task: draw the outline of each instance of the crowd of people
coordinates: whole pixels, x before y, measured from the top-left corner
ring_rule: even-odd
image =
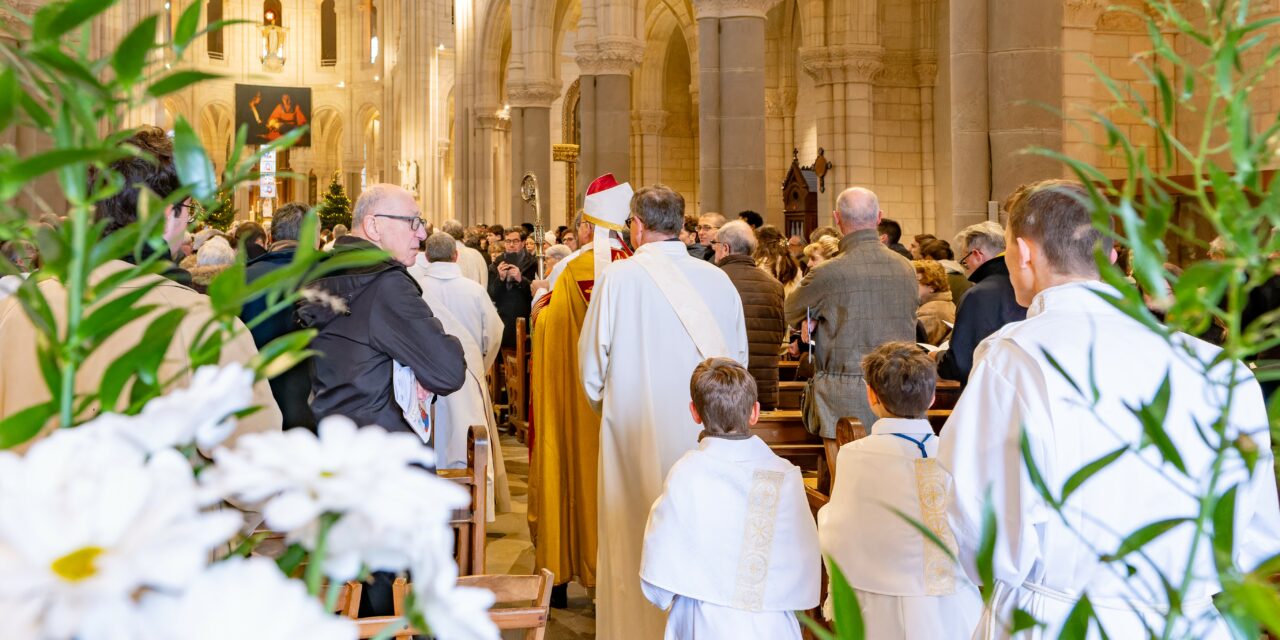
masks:
[[[875,192],[855,186],[839,193],[829,226],[789,237],[754,212],[688,214],[683,196],[660,184],[634,189],[606,174],[591,184],[574,222],[536,237],[530,225],[469,227],[450,219],[433,229],[412,195],[395,185],[371,185],[356,200],[351,225],[302,238],[305,204],[279,206],[268,226],[242,221],[227,234],[209,228],[189,233],[189,203],[171,206],[164,225],[174,264],[163,274],[140,277],[151,312],[99,345],[77,384],[96,385],[113,359],[133,348],[154,316],[177,307],[187,311],[165,356],[165,379],[189,382],[190,357],[183,348],[212,312],[203,290],[244,251],[248,283],[288,266],[303,243],[324,249],[337,266],[309,279],[297,306],[276,309],[263,297],[246,304],[240,318],[253,328],[223,347],[222,360],[246,362],[273,340],[300,328],[313,329],[313,357],[254,388],[259,411],[240,421],[239,432],[312,427],[324,416],[342,414],[360,424],[416,433],[435,447],[439,468],[467,466],[466,434],[473,424],[498,432],[487,376],[502,348],[516,346],[518,321],[531,322],[529,523],[537,566],[554,572],[558,606],[570,580],[595,589],[599,638],[800,638],[795,612],[819,605],[821,557],[832,559],[854,587],[870,638],[996,637],[1007,632],[1015,608],[1035,612],[1054,635],[1086,589],[1111,637],[1143,636],[1165,608],[1162,576],[1184,569],[1193,532],[1183,526],[1156,540],[1157,552],[1122,571],[1099,554],[1145,523],[1193,515],[1197,508],[1169,467],[1139,454],[1144,431],[1135,407],[1169,384],[1164,429],[1195,477],[1210,458],[1196,426],[1212,423],[1218,411],[1194,363],[1215,361],[1216,346],[1184,335],[1170,345],[1104,301],[1094,251],[1111,251],[1111,238],[1094,227],[1080,185],[1056,180],[1024,186],[1005,203],[1006,226],[987,221],[961,229],[952,243],[923,233],[904,246],[901,225],[885,216]],[[857,418],[870,435],[841,448],[829,504],[813,518],[798,469],[775,455],[749,428],[778,401],[780,358],[804,357],[814,369],[801,408],[806,429],[833,440],[841,418]],[[1249,373],[1222,360],[1222,373],[1244,378],[1230,409],[1230,435],[1250,434],[1262,456],[1254,469],[1231,468],[1237,486],[1234,561],[1247,569],[1278,551],[1280,521],[1262,390]],[[15,300],[0,300],[0,416],[9,416],[50,398],[42,378],[10,372],[39,370],[34,325]],[[128,142],[159,161],[130,157],[115,164],[128,185],[144,184],[162,198],[179,188],[171,143],[159,129],[144,129]],[[1193,582],[1182,603],[1186,635],[1225,638],[1226,628],[1212,608],[1214,557],[1191,557]],[[1108,471],[1078,488],[1059,518],[1026,474],[1024,452],[1032,454],[1045,484],[1059,488],[1076,469],[1127,446]],[[108,235],[137,220],[137,188],[127,187],[96,206]],[[940,437],[925,420],[939,378],[959,381],[965,389]],[[501,447],[491,447],[490,512],[511,509]],[[372,614],[390,607],[387,576],[375,576],[361,609]],[[29,272],[40,267],[30,244],[8,243],[4,255]],[[992,556],[992,583],[983,585],[975,563],[982,552]],[[56,279],[38,283],[45,296],[66,296]],[[129,267],[117,260],[94,273],[100,280]],[[984,513],[994,518],[995,542],[983,540]],[[1095,396],[1084,403],[1078,381],[1089,378]],[[343,257],[382,251],[372,263]],[[0,279],[0,298],[15,284]],[[992,592],[985,607],[978,586]],[[930,536],[898,515],[911,516]]]

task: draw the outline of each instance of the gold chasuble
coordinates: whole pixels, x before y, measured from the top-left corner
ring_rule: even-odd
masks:
[[[531,376],[534,430],[530,469],[528,519],[535,550],[535,569],[548,568],[555,574],[556,585],[576,579],[584,587],[595,587],[597,548],[597,471],[601,417],[591,409],[582,387],[578,363],[578,342],[594,282],[594,257],[592,251],[583,251],[566,266],[534,319]],[[628,254],[614,247],[611,258],[617,261]]]

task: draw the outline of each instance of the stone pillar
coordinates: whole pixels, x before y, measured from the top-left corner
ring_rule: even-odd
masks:
[[[474,218],[485,222],[507,224],[510,220],[503,220],[499,215],[494,189],[496,179],[493,155],[496,138],[500,133],[497,129],[501,119],[494,110],[476,116],[476,130],[472,138],[474,145],[468,159],[471,164],[468,189],[470,193],[469,197]]]
[[[883,49],[875,44],[858,44],[801,49],[800,59],[804,69],[815,81],[821,108],[818,125],[818,146],[825,150],[825,157],[836,166],[826,179],[827,190],[819,196],[819,213],[833,210],[835,198],[842,189],[854,186],[874,186],[875,180],[873,125],[873,82],[883,69]]]
[[[526,172],[532,172],[539,181],[540,196],[545,198],[550,193],[551,181],[551,155],[550,106],[559,96],[559,83],[549,81],[529,82],[508,86],[508,97],[510,105],[511,143],[512,166],[510,180],[510,200],[513,221],[533,222],[534,214],[522,199],[520,185]],[[549,214],[549,201],[540,203],[545,223]]]
[[[765,13],[777,0],[709,0],[695,3],[699,32],[699,80],[701,103],[699,111],[701,196],[702,210],[717,210],[729,215],[747,209],[766,211],[765,49]]]
[[[987,72],[989,78],[999,78],[1000,82],[990,84],[988,110],[991,157],[991,200],[1004,200],[1019,184],[1062,175],[1062,167],[1057,160],[1023,153],[1033,146],[1062,151],[1062,123],[1059,115],[1040,105],[1061,108],[1063,95],[1062,68],[1062,44],[1063,0],[1022,0],[995,3],[988,15],[988,43]]]
[[[612,173],[619,182],[632,180],[631,153],[631,73],[643,57],[644,47],[638,40],[624,36],[599,37],[596,41],[579,43],[577,61],[581,70],[579,111],[581,118],[581,139],[580,174],[582,178],[578,187],[582,192],[595,178],[604,173]]]
[[[639,165],[634,171],[640,184],[652,184],[661,181],[662,161],[662,152],[661,135],[665,129],[668,117],[668,112],[661,110],[649,110],[640,113],[638,122],[640,151],[638,155]]]
[[[946,167],[939,183],[945,194],[945,206],[953,213],[950,228],[938,228],[946,237],[968,225],[987,220],[987,204],[990,194],[990,151],[988,143],[988,66],[987,62],[988,0],[950,0],[945,19],[950,27],[942,32],[949,35],[945,45],[948,50],[944,90],[940,92],[935,105],[947,110],[946,117],[939,123],[948,130],[940,166]]]
[[[920,114],[922,230],[929,233],[937,233],[937,219],[934,138],[934,89],[937,73],[936,52],[926,51],[920,55],[914,67],[916,78],[920,85]]]

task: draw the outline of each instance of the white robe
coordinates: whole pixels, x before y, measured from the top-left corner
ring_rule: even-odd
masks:
[[[465,468],[467,456],[467,436],[471,425],[485,425],[489,431],[490,445],[488,502],[490,519],[498,511],[510,511],[510,491],[495,418],[485,376],[499,353],[503,327],[501,319],[487,293],[480,285],[462,275],[458,264],[450,262],[423,263],[419,255],[420,262],[408,269],[423,290],[423,298],[442,323],[446,332],[461,340],[467,364],[467,376],[463,387],[454,393],[438,398],[434,406],[434,425],[436,449],[439,468]]]
[[[478,283],[483,287],[487,287],[489,270],[488,264],[478,250],[466,246],[462,241],[455,241],[458,254],[457,263],[463,276]],[[424,261],[420,254],[420,261]]]
[[[640,579],[647,599],[662,610],[670,609],[665,636],[668,640],[719,638],[775,640],[801,639],[800,626],[792,611],[810,609],[818,604],[821,574],[816,529],[799,469],[772,452],[757,436],[742,440],[706,437],[673,466],[658,500],[654,503],[646,527]]]
[[[954,477],[956,492],[950,514],[961,556],[974,579],[985,492],[990,490],[998,527],[994,553],[994,598],[975,632],[977,638],[1006,637],[1004,629],[1016,605],[1048,624],[1041,637],[1056,637],[1079,594],[1087,592],[1110,638],[1144,638],[1143,617],[1159,633],[1164,629],[1156,612],[1166,599],[1155,570],[1134,554],[1127,559],[1138,571],[1126,578],[1124,567],[1101,562],[1098,555],[1116,551],[1121,539],[1144,525],[1171,518],[1196,516],[1197,502],[1177,487],[1198,494],[1209,476],[1210,453],[1194,424],[1210,425],[1226,401],[1222,387],[1206,385],[1186,351],[1207,362],[1220,352],[1216,347],[1179,333],[1172,346],[1098,297],[1095,290],[1110,290],[1097,282],[1066,284],[1047,289],[1035,297],[1024,321],[1006,325],[978,346],[970,381],[943,430],[938,456]],[[1265,409],[1259,387],[1247,370],[1236,364],[1237,375],[1244,379],[1230,407],[1228,434],[1249,433],[1261,454],[1251,479],[1239,458],[1228,458],[1219,490],[1242,482],[1236,499],[1235,562],[1248,570],[1280,548],[1280,517]],[[1136,407],[1153,399],[1168,370],[1171,386],[1164,429],[1190,472],[1185,477],[1148,445],[1140,456],[1129,451],[1073,492],[1064,510],[1067,525],[1042,499],[1030,481],[1019,446],[1022,432],[1046,485],[1057,496],[1073,472],[1126,444],[1138,448],[1143,429],[1125,404]],[[1209,598],[1218,591],[1209,540],[1203,539],[1193,565],[1194,580],[1182,603],[1190,621],[1174,634],[1179,637],[1229,638]],[[1182,524],[1157,538],[1143,549],[1163,574],[1181,579],[1194,533],[1190,524]],[[1079,393],[1049,361],[1046,352],[1075,380]],[[1228,379],[1230,363],[1215,369],[1217,380]],[[1096,411],[1090,411],[1092,388],[1098,391]]]
[[[937,640],[969,638],[983,609],[981,595],[959,566],[891,508],[925,524],[954,551],[954,537],[946,526],[946,505],[952,493],[952,482],[936,461],[938,442],[927,420],[891,419],[878,419],[867,437],[843,446],[839,451],[830,502],[817,515],[822,552],[836,563],[855,590],[868,638]],[[922,457],[919,446],[894,434],[901,434],[923,443],[928,457]]]
[[[642,265],[631,259],[614,262],[597,278],[579,342],[579,359],[586,398],[602,412],[599,476],[599,551],[597,590],[597,633],[600,638],[660,638],[663,634],[666,616],[646,602],[638,578],[645,525],[652,502],[659,496],[666,473],[684,453],[696,447],[699,428],[688,413],[690,375],[703,358],[671,305]],[[722,270],[704,261],[689,257],[682,242],[653,242],[637,248],[637,255],[648,252],[668,257],[690,283],[714,315],[704,321],[717,323],[730,352],[723,354],[746,365],[748,353],[742,305],[736,289]]]

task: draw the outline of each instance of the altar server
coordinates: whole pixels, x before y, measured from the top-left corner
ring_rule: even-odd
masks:
[[[866,437],[843,446],[838,453],[836,478],[828,505],[818,513],[819,533],[823,552],[840,568],[855,590],[868,637],[878,640],[910,639],[933,640],[969,638],[981,612],[982,601],[977,589],[951,557],[956,543],[945,518],[953,484],[936,459],[938,442],[925,416],[933,401],[937,377],[933,361],[912,342],[891,342],[878,347],[861,360],[870,408],[879,417]],[[904,515],[927,527],[946,548],[925,537]]]
[[[669,612],[665,635],[666,640],[717,639],[801,640],[801,630],[793,611],[810,609],[818,605],[821,568],[816,530],[799,468],[777,456],[760,438],[751,434],[749,426],[757,422],[760,410],[755,381],[745,367],[727,358],[709,358],[697,366],[691,378],[689,411],[695,423],[703,425],[697,449],[685,453],[669,472],[661,497],[653,504],[646,529],[640,577],[643,592],[651,603]]]
[[[686,452],[696,447],[699,430],[686,408],[690,399],[687,381],[697,364],[708,357],[727,356],[746,364],[749,351],[740,296],[726,274],[712,264],[690,257],[677,236],[684,224],[684,198],[668,187],[657,185],[640,189],[630,201],[631,238],[637,248],[632,258],[609,263],[594,286],[578,346],[583,388],[592,408],[602,412],[598,507],[600,547],[597,586],[597,629],[599,637],[642,640],[662,637],[665,621],[663,613],[647,604],[638,580],[644,529],[648,513],[671,466]],[[607,239],[597,239],[597,253]]]
[[[1225,458],[1215,494],[1236,486],[1231,563],[1246,570],[1280,550],[1280,523],[1266,411],[1258,384],[1243,364],[1221,357],[1219,348],[1179,332],[1165,338],[1113,307],[1103,296],[1122,294],[1100,282],[1093,251],[1111,252],[1111,239],[1093,226],[1087,190],[1078,184],[1054,181],[1030,186],[1009,205],[1005,259],[1019,304],[1028,306],[1027,320],[1007,325],[979,344],[968,386],[943,430],[938,456],[955,480],[955,499],[950,510],[960,556],[975,581],[986,495],[990,495],[995,517],[992,597],[974,637],[1006,638],[1017,607],[1044,622],[1034,637],[1057,637],[1074,605],[1087,593],[1102,629],[1110,638],[1137,638],[1164,634],[1164,613],[1169,607],[1163,580],[1189,578],[1189,587],[1179,595],[1183,617],[1170,632],[1172,637],[1231,638],[1211,599],[1219,590],[1212,543],[1203,536],[1191,558],[1200,495],[1214,476],[1211,426],[1225,413],[1227,440],[1248,435],[1260,457],[1251,473],[1238,455]],[[1061,495],[1069,477],[1092,462],[1114,454],[1116,459],[1071,492],[1059,515],[1033,485],[1023,453],[1023,439],[1042,480],[1055,495]],[[1152,448],[1136,410],[1160,396],[1168,401],[1159,430],[1181,461],[1177,466]],[[1171,526],[1137,552],[1109,561],[1127,535],[1159,521]],[[1220,383],[1233,378],[1239,382],[1231,396]],[[1207,379],[1200,363],[1214,363]]]

